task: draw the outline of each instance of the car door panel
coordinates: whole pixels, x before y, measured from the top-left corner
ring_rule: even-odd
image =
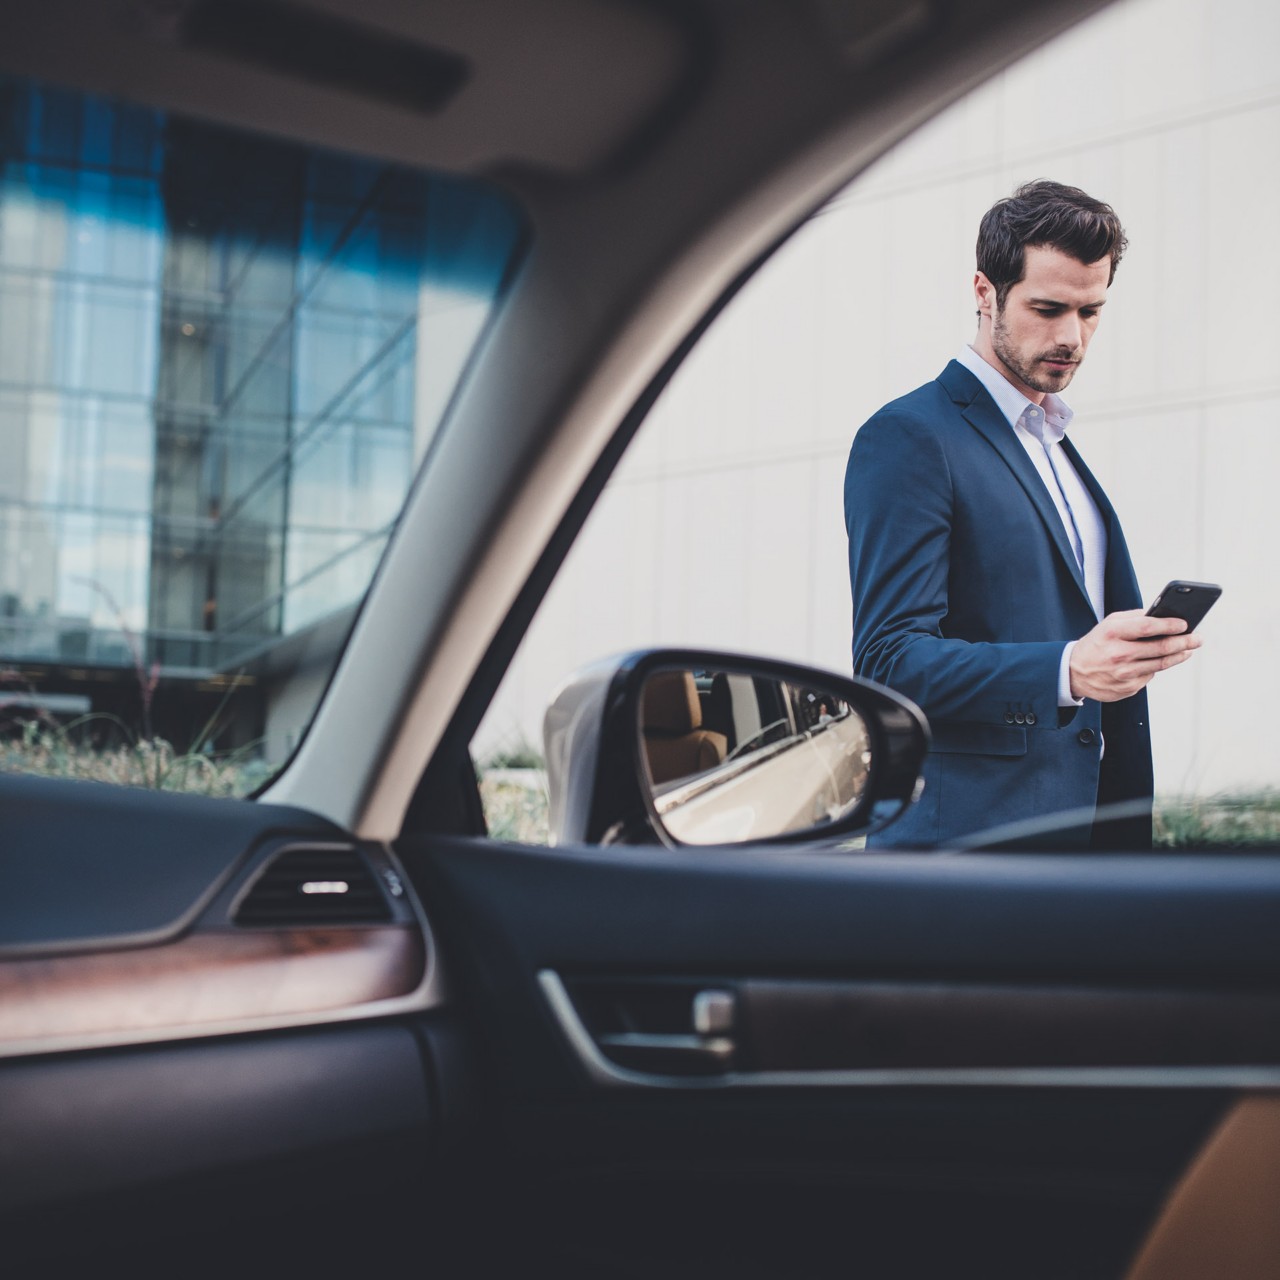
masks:
[[[468,999],[500,1118],[491,1117],[491,1138],[507,1153],[509,1192],[541,1239],[576,1240],[587,1257],[678,1268],[713,1238],[724,1253],[710,1265],[770,1275],[787,1255],[797,1274],[1120,1275],[1175,1181],[1243,1090],[1280,1083],[1274,937],[1280,877],[1265,857],[1118,858],[843,854],[770,850],[534,849],[441,838],[401,841],[398,851],[439,921],[457,990]],[[738,995],[735,1052],[716,1072],[661,1052],[662,1040],[696,1037],[688,1010],[700,990]],[[659,1050],[652,1059],[617,1057],[620,1025],[633,1033]],[[549,996],[557,982],[568,1000],[569,1019]]]
[[[530,969],[580,961],[614,969],[642,963],[685,972],[724,966],[777,974],[945,977],[952,981],[1015,975],[1018,983],[1073,982],[1158,986],[1169,982],[1266,990],[1280,980],[1280,952],[1273,946],[1280,900],[1280,868],[1269,854],[1086,856],[902,853],[852,854],[833,849],[624,847],[544,849],[479,840],[421,837],[398,842],[397,852],[415,878],[424,877],[435,914],[447,915],[441,900],[468,913],[501,955],[509,951]]]

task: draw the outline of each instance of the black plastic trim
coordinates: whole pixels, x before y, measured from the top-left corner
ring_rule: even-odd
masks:
[[[414,1131],[426,1137],[434,1123],[417,1043],[407,1028],[385,1025],[203,1042],[0,1064],[0,1103],[4,1140],[0,1145],[0,1215],[79,1197],[94,1197],[195,1176],[357,1140]]]
[[[0,859],[0,957],[141,946],[171,939],[191,925],[260,845],[275,838],[293,838],[305,842],[350,840],[334,823],[301,809],[239,800],[180,795],[71,780],[0,775],[0,810],[4,815],[5,856]]]

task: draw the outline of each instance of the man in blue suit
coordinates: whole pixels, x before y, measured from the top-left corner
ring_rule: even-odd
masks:
[[[974,285],[979,325],[976,339],[932,382],[883,407],[856,433],[844,484],[853,606],[854,670],[917,701],[930,720],[934,736],[920,801],[876,843],[909,846],[939,844],[998,825],[1083,809],[1086,817],[1058,843],[1131,848],[1150,846],[1151,757],[1145,686],[1160,671],[1187,660],[1200,643],[1181,620],[1148,618],[1115,510],[1065,434],[1072,412],[1061,399],[1090,343],[1127,240],[1113,209],[1075,188],[1044,181],[1026,184],[983,216]],[[1125,801],[1129,821],[1092,823],[1094,807]]]

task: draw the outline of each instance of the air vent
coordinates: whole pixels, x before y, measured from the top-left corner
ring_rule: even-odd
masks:
[[[278,855],[253,883],[234,914],[235,923],[243,925],[295,926],[380,923],[391,921],[391,911],[370,868],[356,849],[339,847],[293,848]]]

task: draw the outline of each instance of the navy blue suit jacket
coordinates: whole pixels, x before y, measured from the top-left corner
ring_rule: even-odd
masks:
[[[1024,448],[980,381],[954,360],[936,380],[885,406],[856,433],[846,474],[845,497],[853,607],[853,660],[855,672],[913,698],[929,718],[934,737],[920,801],[873,844],[932,845],[1001,824],[1112,801],[1151,797],[1152,775],[1145,692],[1117,703],[1058,708],[1059,666],[1064,643],[1082,637],[1096,622],[1081,573],[1055,505]],[[1107,532],[1105,612],[1138,608],[1142,602],[1125,540],[1112,505],[1069,441],[1063,447],[1100,510]],[[1150,843],[1149,819],[1126,831],[1129,845]],[[1107,742],[1100,794],[1100,736]]]

